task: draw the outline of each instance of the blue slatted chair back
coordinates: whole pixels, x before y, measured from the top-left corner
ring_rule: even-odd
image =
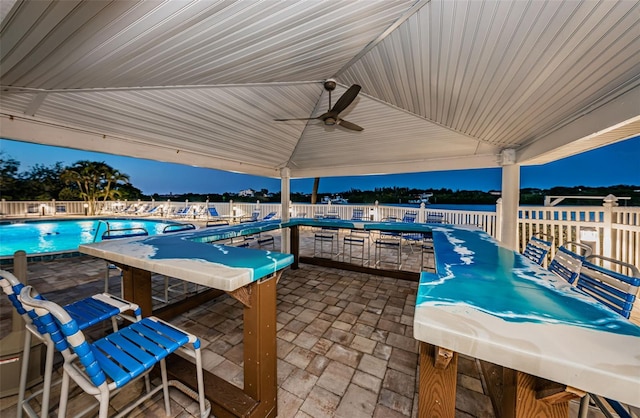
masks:
[[[361,221],[364,220],[364,210],[360,208],[354,208],[352,212],[352,215],[351,220],[357,221]]]
[[[426,222],[429,223],[443,223],[444,219],[444,215],[443,213],[429,212],[426,217]]]
[[[416,219],[417,215],[417,212],[405,212],[404,216],[403,214],[402,222],[409,223],[414,223]]]
[[[554,257],[549,265],[548,270],[554,273],[568,282],[568,283],[573,284],[577,278],[585,258],[591,254],[591,248],[583,244],[576,242],[568,242],[559,247]],[[577,253],[568,249],[569,246],[573,246],[577,248]]]
[[[271,212],[267,214],[262,220],[269,220],[275,218],[277,214],[277,212]]]
[[[207,212],[208,216],[213,217],[218,217],[220,216],[216,208],[214,207],[209,207],[208,209],[207,207]]]
[[[640,287],[640,273],[637,267],[627,263],[622,262],[606,257],[593,255],[587,258],[582,265],[576,286],[581,290],[588,294],[625,318],[629,318]],[[615,270],[626,271],[626,275]],[[600,263],[604,264],[606,263],[608,267],[601,266]]]
[[[530,239],[527,243],[523,252],[523,255],[532,261],[539,265],[542,265],[550,250],[553,242],[539,238],[534,235]]]

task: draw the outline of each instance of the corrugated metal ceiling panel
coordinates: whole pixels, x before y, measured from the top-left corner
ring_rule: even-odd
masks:
[[[134,136],[180,150],[188,150],[231,160],[244,161],[268,167],[282,166],[288,159],[298,140],[302,129],[274,122],[273,118],[283,113],[297,111],[309,114],[315,106],[322,88],[318,83],[292,85],[151,90],[116,91],[69,93],[49,93],[36,112],[39,117],[62,124],[66,121],[73,121],[75,126],[108,135]],[[29,106],[34,94],[16,93],[3,96],[3,109],[23,113]]]
[[[229,2],[136,2],[132,1],[100,2],[58,2],[54,3],[38,2],[28,3],[7,27],[13,36],[6,40],[7,51],[2,71],[3,84],[44,88],[72,88],[95,87],[226,84],[280,81],[322,80],[332,75],[394,21],[414,0],[392,1],[385,0],[363,3],[338,1],[308,2],[269,2],[251,1]],[[18,49],[29,55],[11,53]]]
[[[640,40],[638,22],[640,2],[571,2],[547,1],[491,2],[432,0],[339,77],[345,83],[360,82],[366,93],[455,130],[502,147],[519,146],[558,127],[594,104],[594,98],[605,101],[640,84]]]

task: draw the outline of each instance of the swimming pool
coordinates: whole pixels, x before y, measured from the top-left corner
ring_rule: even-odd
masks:
[[[114,230],[132,228],[144,228],[150,235],[161,234],[167,226],[179,224],[178,222],[168,221],[129,219],[77,219],[73,220],[57,220],[12,222],[0,223],[0,258],[12,257],[17,250],[25,250],[28,256],[56,253],[76,252],[80,244],[102,241],[102,235],[107,229]]]

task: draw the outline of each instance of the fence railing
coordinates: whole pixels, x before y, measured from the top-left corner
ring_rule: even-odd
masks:
[[[542,233],[553,238],[554,244],[550,256],[555,255],[555,248],[570,241],[579,241],[592,246],[594,254],[611,257],[640,267],[640,207],[621,207],[616,205],[617,198],[609,195],[600,206],[519,206],[518,244],[520,252],[533,234]],[[481,211],[435,209],[423,205],[418,208],[378,205],[344,205],[291,203],[289,216],[309,218],[333,214],[343,219],[352,219],[354,209],[361,209],[366,217],[372,220],[391,218],[401,219],[407,211],[417,212],[417,222],[440,221],[450,224],[478,226],[496,239],[498,234],[500,204],[499,200],[495,212]],[[94,216],[150,216],[168,218],[177,217],[177,212],[183,212],[180,217],[184,219],[207,219],[207,208],[215,207],[220,216],[249,217],[255,211],[260,219],[271,212],[281,213],[280,203],[210,202],[169,201],[118,201],[96,202]],[[0,218],[35,218],[49,216],[90,216],[92,207],[81,201],[31,201],[19,202],[1,200],[0,205]],[[188,207],[189,213],[184,213]]]

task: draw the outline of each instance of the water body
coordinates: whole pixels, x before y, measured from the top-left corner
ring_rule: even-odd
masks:
[[[426,209],[431,210],[448,210],[471,211],[477,211],[496,212],[496,205],[480,204],[430,204],[425,206]],[[404,207],[419,208],[420,204],[400,203],[398,204],[382,204],[387,206],[397,206]]]
[[[85,220],[59,220],[16,222],[7,222],[0,224],[0,258],[12,257],[17,250],[24,250],[28,255],[77,251],[79,245],[96,241],[101,241],[102,234],[107,230],[107,221],[110,229],[143,228],[151,235],[161,234],[166,226],[175,223],[171,221],[162,221],[131,219],[89,219]]]

